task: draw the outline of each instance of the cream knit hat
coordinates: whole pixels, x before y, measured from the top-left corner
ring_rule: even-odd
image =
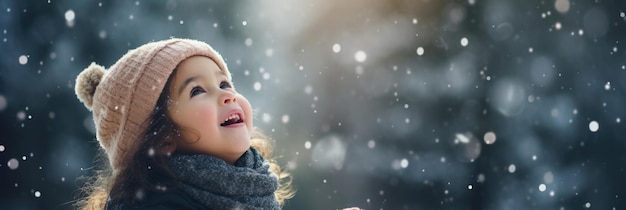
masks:
[[[114,171],[123,168],[125,161],[129,161],[140,145],[142,136],[146,130],[149,123],[149,118],[155,108],[156,103],[170,75],[179,63],[189,57],[199,55],[211,58],[230,79],[230,74],[225,63],[219,53],[215,51],[206,43],[194,40],[173,38],[166,40],[148,43],[128,52],[107,70],[102,66],[93,63],[77,76],[75,90],[77,96],[92,113],[96,129],[96,135],[101,147],[105,150]]]

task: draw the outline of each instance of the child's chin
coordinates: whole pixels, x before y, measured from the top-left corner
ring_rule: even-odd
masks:
[[[246,138],[248,139],[242,139],[238,140],[236,147],[236,150],[241,152],[243,153],[249,149],[251,145],[250,140],[250,138]]]

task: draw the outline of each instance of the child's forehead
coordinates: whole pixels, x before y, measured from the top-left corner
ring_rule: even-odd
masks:
[[[204,72],[206,71],[221,75],[228,76],[227,70],[221,68],[218,63],[209,57],[203,56],[193,56],[181,61],[178,65],[176,73],[188,71],[199,72]]]
[[[172,83],[181,84],[179,83],[187,84],[195,81],[200,80],[215,78],[225,78],[229,81],[231,81],[231,78],[228,72],[220,68],[220,66],[214,61],[211,58],[202,56],[194,56],[189,58],[182,61],[178,66],[172,77]]]

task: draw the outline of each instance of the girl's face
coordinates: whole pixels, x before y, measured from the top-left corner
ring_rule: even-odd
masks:
[[[236,92],[231,82],[212,59],[202,56],[193,56],[180,63],[169,88],[171,101],[168,110],[168,115],[178,127],[181,135],[176,144],[176,152],[192,154],[208,154],[222,159],[231,164],[235,162],[243,153],[249,149],[252,127],[252,115],[251,106],[245,97]]]

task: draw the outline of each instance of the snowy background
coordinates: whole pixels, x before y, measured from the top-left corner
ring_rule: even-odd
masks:
[[[91,115],[76,98],[73,88],[76,75],[92,61],[108,67],[128,50],[150,41],[176,37],[199,39],[208,42],[226,58],[239,92],[248,97],[256,112],[255,124],[275,139],[279,163],[293,174],[297,194],[283,209],[334,209],[353,206],[369,209],[559,209],[625,209],[626,202],[626,107],[626,2],[615,0],[385,0],[341,0],[157,1],[7,0],[0,3],[0,209],[69,209],[79,184],[76,177],[90,175],[97,146]]]

